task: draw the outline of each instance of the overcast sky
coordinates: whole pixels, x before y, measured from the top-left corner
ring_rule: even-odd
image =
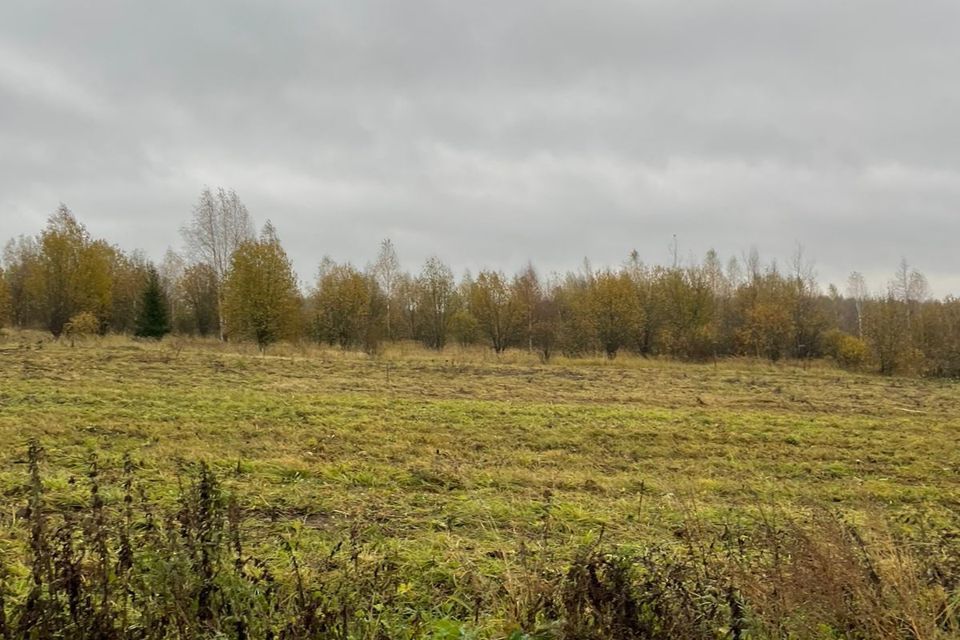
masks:
[[[179,233],[204,185],[234,187],[258,223],[272,219],[303,280],[311,280],[323,254],[362,265],[374,256],[381,238],[392,237],[405,267],[416,271],[424,258],[435,253],[459,271],[486,265],[513,271],[529,259],[545,270],[576,268],[586,256],[596,265],[619,264],[634,247],[646,261],[666,263],[674,234],[683,259],[715,247],[725,258],[756,246],[764,258],[788,259],[799,242],[815,262],[821,281],[842,284],[851,269],[862,270],[879,289],[903,256],[927,275],[937,295],[960,292],[960,1],[817,0],[495,1],[414,0],[81,2],[33,1],[0,3],[0,240],[37,232],[62,200],[95,235],[159,259],[168,246],[180,247]]]

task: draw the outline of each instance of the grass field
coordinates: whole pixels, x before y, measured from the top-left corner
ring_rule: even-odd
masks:
[[[208,462],[242,506],[248,537],[267,554],[277,537],[294,537],[302,557],[321,556],[350,535],[395,558],[409,591],[437,618],[457,609],[456,594],[465,581],[508,582],[520,549],[536,544],[560,558],[601,537],[612,548],[675,540],[677,530],[692,519],[713,530],[732,525],[744,531],[771,520],[803,520],[823,510],[909,540],[931,529],[955,528],[960,504],[960,385],[953,382],[857,375],[818,365],[731,362],[688,364],[632,359],[559,361],[544,365],[520,352],[498,358],[480,351],[428,354],[414,347],[392,346],[376,358],[336,351],[284,349],[262,356],[233,347],[198,343],[136,343],[119,338],[68,346],[13,334],[0,343],[0,543],[10,559],[26,552],[17,514],[25,499],[26,443],[34,438],[45,448],[43,471],[51,502],[64,509],[85,504],[88,489],[70,478],[84,476],[91,454],[97,452],[106,478],[118,480],[124,454],[131,454],[143,490],[161,504],[174,505],[181,478],[202,461]],[[493,638],[511,625],[503,606],[472,625]],[[116,487],[106,489],[108,506],[121,498]]]

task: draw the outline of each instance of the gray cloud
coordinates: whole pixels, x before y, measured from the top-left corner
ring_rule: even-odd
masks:
[[[379,239],[392,236],[410,269],[435,252],[459,270],[487,265],[513,270],[529,259],[549,270],[575,268],[586,255],[596,264],[617,264],[634,247],[649,261],[666,261],[674,233],[684,255],[698,256],[711,247],[735,256],[755,244],[764,256],[786,258],[799,242],[816,261],[822,280],[841,282],[852,268],[866,272],[878,288],[904,255],[928,275],[937,294],[960,293],[960,264],[955,247],[960,236],[960,86],[951,79],[960,64],[960,6],[954,0],[929,0],[921,4],[878,0],[779,2],[766,0],[482,2],[363,0],[330,3],[284,2],[59,3],[40,1],[0,5],[0,238],[36,232],[61,200],[67,203],[95,234],[158,258],[173,245],[202,185],[234,187],[258,220],[273,219],[303,279],[310,279],[322,254],[361,263],[373,257]]]

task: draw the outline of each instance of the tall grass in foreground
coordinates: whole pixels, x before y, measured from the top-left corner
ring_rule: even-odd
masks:
[[[0,638],[129,639],[204,638],[261,639],[326,638],[337,639],[452,638],[566,639],[787,638],[946,639],[960,635],[960,543],[947,532],[931,532],[921,548],[900,544],[890,536],[871,537],[838,517],[824,513],[803,524],[764,524],[746,531],[711,529],[693,515],[675,534],[675,540],[628,549],[605,546],[603,537],[560,558],[546,542],[550,529],[546,521],[542,540],[521,541],[498,575],[478,575],[449,589],[441,601],[428,601],[414,592],[424,577],[409,575],[391,555],[361,541],[355,530],[322,555],[301,552],[294,538],[278,538],[262,557],[246,547],[245,515],[235,496],[226,495],[212,471],[203,464],[181,487],[176,508],[161,510],[138,489],[133,461],[126,459],[113,504],[107,504],[96,459],[91,459],[85,484],[88,500],[82,506],[53,508],[44,488],[39,445],[30,444],[23,510],[14,527],[19,552],[0,556]]]

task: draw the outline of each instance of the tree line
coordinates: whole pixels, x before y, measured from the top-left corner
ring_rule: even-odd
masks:
[[[392,241],[384,239],[375,260],[364,268],[323,258],[314,281],[303,291],[275,228],[268,221],[258,234],[248,211],[234,191],[204,189],[182,231],[184,251],[170,251],[155,265],[140,251],[127,252],[91,235],[66,206],[61,205],[38,235],[17,237],[6,244],[0,269],[0,322],[20,328],[43,328],[58,337],[64,334],[117,332],[157,338],[171,332],[254,342],[263,349],[280,340],[307,340],[374,352],[383,341],[413,340],[438,350],[450,343],[486,345],[498,353],[514,347],[535,352],[545,361],[558,353],[570,356],[601,353],[610,358],[622,352],[696,360],[742,355],[775,360],[829,357],[848,368],[875,368],[878,372],[960,377],[960,300],[931,298],[925,277],[902,261],[884,292],[870,292],[862,275],[852,273],[843,291],[833,285],[822,289],[801,249],[786,266],[762,261],[756,251],[724,261],[712,249],[698,262],[682,264],[675,255],[672,265],[646,264],[635,251],[619,267],[594,269],[586,261],[578,270],[544,276],[530,264],[514,274],[488,269],[456,278],[450,267],[437,257],[428,258],[416,274],[403,270]]]

